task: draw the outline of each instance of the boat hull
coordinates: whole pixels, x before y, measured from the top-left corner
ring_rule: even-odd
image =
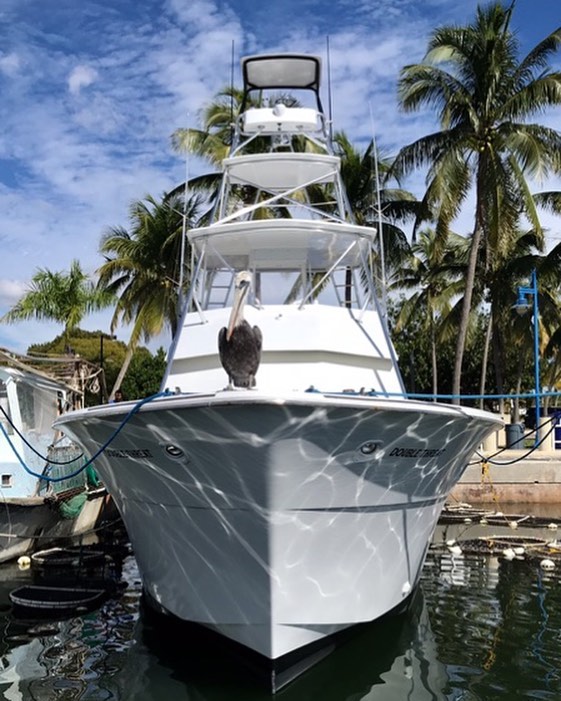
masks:
[[[444,502],[464,470],[474,449],[499,423],[484,412],[411,401],[317,396],[304,393],[293,399],[266,397],[247,390],[197,397],[173,397],[153,402],[136,413],[95,463],[123,518],[136,556],[146,592],[155,605],[181,619],[199,623],[275,661],[358,623],[375,620],[404,603],[417,584],[428,546]],[[65,415],[58,424],[90,453],[103,444],[123,419],[127,409],[102,408]]]

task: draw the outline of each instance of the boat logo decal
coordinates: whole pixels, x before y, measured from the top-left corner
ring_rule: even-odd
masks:
[[[441,455],[445,452],[446,448],[434,449],[415,448],[403,447],[396,447],[389,454],[390,457],[420,458],[428,458],[437,457]]]
[[[149,458],[153,457],[152,452],[148,449],[106,449],[105,453],[108,457],[119,458]]]

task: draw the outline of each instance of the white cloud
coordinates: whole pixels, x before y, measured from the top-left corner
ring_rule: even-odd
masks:
[[[5,279],[0,279],[0,305],[11,307],[15,304],[26,291],[26,286],[22,281]]]
[[[79,94],[82,88],[90,85],[98,79],[98,72],[92,67],[85,65],[77,65],[70,73],[68,79],[68,85],[70,93],[75,95]]]
[[[10,77],[14,77],[19,72],[21,65],[21,60],[18,54],[14,52],[11,53],[0,55],[0,72]]]

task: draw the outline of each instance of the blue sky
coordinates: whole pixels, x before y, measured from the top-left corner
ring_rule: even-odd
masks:
[[[396,81],[401,66],[422,59],[430,32],[438,25],[471,21],[478,3],[474,0],[270,0],[266,3],[242,0],[0,0],[0,316],[13,305],[38,267],[64,271],[75,257],[92,275],[102,261],[98,253],[99,239],[109,226],[126,225],[129,202],[151,194],[157,197],[181,181],[186,169],[183,159],[172,152],[169,137],[177,127],[197,126],[197,113],[230,78],[231,48],[234,41],[238,82],[240,56],[259,52],[298,51],[325,55],[326,39],[329,35],[335,128],[344,129],[355,143],[370,139],[374,128],[380,149],[389,154],[435,127],[429,114],[402,115],[396,106]],[[525,51],[561,24],[561,7],[558,0],[517,0],[512,24]],[[0,345],[22,352],[31,343],[51,339],[61,328],[47,323],[28,322],[0,328]],[[109,312],[89,316],[82,327],[109,331]],[[546,122],[561,131],[561,114],[551,113]],[[551,238],[561,237],[561,223],[552,222]],[[119,329],[118,336],[127,341],[127,329]],[[193,162],[191,175],[200,166]]]

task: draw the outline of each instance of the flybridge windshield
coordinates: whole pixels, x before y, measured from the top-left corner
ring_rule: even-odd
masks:
[[[371,308],[374,292],[369,279],[362,277],[358,271],[353,271],[353,279],[349,280],[348,271],[341,269],[334,271],[329,275],[303,269],[299,271],[268,271],[252,272],[252,284],[248,303],[258,307],[263,305],[318,304],[359,309]],[[234,287],[233,280],[235,270],[202,270],[195,285],[198,302],[191,307],[192,312],[198,308],[211,309],[231,306],[233,302]]]
[[[319,58],[313,56],[280,54],[276,55],[245,57],[242,61],[242,69],[244,84],[244,90],[246,94],[252,90],[275,89],[306,89],[313,90],[318,96],[319,90],[321,63]]]
[[[242,67],[245,90],[289,88],[319,90],[319,86],[321,63],[318,57],[303,55],[281,55],[276,55],[245,57],[242,61]]]

